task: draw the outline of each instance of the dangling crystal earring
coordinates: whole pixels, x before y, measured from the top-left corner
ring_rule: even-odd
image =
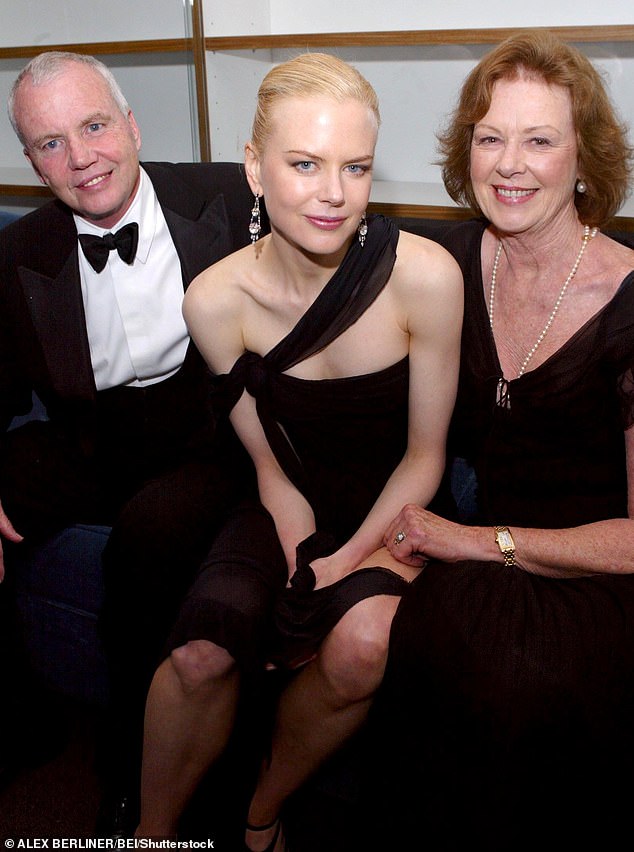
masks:
[[[581,179],[580,178],[577,182],[576,187],[577,192],[581,194],[585,193],[587,189],[587,184]]]
[[[258,240],[261,230],[259,196],[256,192],[255,196],[254,205],[251,211],[251,217],[249,225],[249,231],[252,244],[253,244]]]
[[[364,213],[359,223],[358,230],[358,239],[361,246],[363,249],[365,242],[368,231],[368,227],[366,217]]]

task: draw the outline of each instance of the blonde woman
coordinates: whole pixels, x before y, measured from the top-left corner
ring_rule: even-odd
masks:
[[[251,226],[254,244],[205,271],[188,289],[183,312],[194,339],[213,372],[233,425],[256,465],[261,502],[271,515],[284,556],[290,586],[280,601],[271,656],[277,665],[298,670],[279,702],[270,758],[263,765],[248,815],[247,848],[256,852],[285,848],[279,817],[286,798],[363,724],[384,670],[391,621],[401,597],[422,566],[400,564],[381,544],[386,526],[406,501],[427,505],[437,492],[444,468],[446,435],[456,393],[462,308],[462,279],[455,261],[436,243],[399,231],[385,218],[366,216],[380,113],[374,89],[353,67],[330,55],[305,54],[273,68],[261,85],[251,141],[246,145],[245,169],[255,198]],[[258,240],[258,210],[265,202],[272,232]]]

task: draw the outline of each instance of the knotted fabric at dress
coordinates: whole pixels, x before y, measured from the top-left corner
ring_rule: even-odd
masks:
[[[97,273],[103,270],[107,262],[111,250],[116,250],[123,261],[128,264],[132,263],[136,253],[138,242],[138,223],[130,223],[114,233],[107,233],[103,237],[89,234],[79,234],[78,238],[85,256]]]

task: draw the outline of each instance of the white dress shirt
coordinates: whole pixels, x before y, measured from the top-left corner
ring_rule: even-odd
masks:
[[[182,365],[189,342],[188,332],[181,311],[184,290],[180,261],[149,176],[141,168],[141,179],[134,201],[125,215],[113,229],[103,229],[76,215],[74,217],[78,232],[102,236],[110,231],[115,231],[132,221],[139,224],[139,238],[136,256],[131,266],[122,261],[116,250],[111,251],[103,272],[96,273],[79,245],[78,249],[81,284],[93,370],[98,390],[123,385],[141,387],[161,381],[174,374]]]

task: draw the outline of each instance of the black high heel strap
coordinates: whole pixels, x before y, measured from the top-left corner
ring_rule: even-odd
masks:
[[[262,852],[273,852],[281,831],[281,819],[278,817],[268,824],[259,826],[255,826],[247,822],[246,825],[247,830],[257,832],[265,831],[277,824],[276,830],[271,841]],[[245,844],[245,848],[246,852],[254,852]]]
[[[251,824],[247,822],[246,825],[246,829],[252,831],[257,831],[255,832],[263,831],[267,830],[271,828],[277,823],[279,822],[279,817],[275,817],[269,824],[257,826]]]

